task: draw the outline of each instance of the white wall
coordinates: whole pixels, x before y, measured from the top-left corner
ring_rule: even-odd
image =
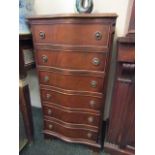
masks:
[[[93,12],[96,13],[114,12],[118,14],[119,18],[118,16],[116,28],[118,36],[122,36],[125,34],[126,16],[127,16],[128,4],[130,0],[94,0],[94,8]],[[37,15],[38,14],[51,14],[68,13],[75,13],[76,11],[75,4],[76,0],[35,0],[34,8]]]
[[[112,58],[109,77],[108,88],[108,97],[106,100],[105,110],[104,115],[104,119],[106,119],[108,117],[111,100],[111,96],[112,92],[114,78],[115,66],[116,58],[115,60],[116,54],[116,47],[115,49],[116,42],[116,38],[121,36],[125,36],[125,35],[127,31],[128,24],[128,20],[127,15],[130,9],[129,7],[133,0],[94,0],[94,8],[93,13],[116,13],[118,16],[116,26],[116,30],[114,40],[113,49]],[[47,14],[72,13],[76,13],[76,9],[75,4],[76,0],[35,0],[34,6],[35,12],[36,14],[40,15]]]

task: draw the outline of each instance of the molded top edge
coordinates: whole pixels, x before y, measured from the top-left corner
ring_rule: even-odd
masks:
[[[59,18],[117,18],[117,14],[115,13],[91,13],[93,14],[85,13],[82,13],[78,14],[54,14],[48,15],[50,14],[46,15],[35,15],[29,16],[26,18],[30,20],[33,19],[44,19]]]

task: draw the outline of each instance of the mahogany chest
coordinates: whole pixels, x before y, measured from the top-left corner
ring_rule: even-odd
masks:
[[[116,14],[72,14],[70,15],[38,16],[30,17],[28,18],[31,25],[31,28],[35,50],[35,57],[39,79],[40,91],[44,121],[44,131],[43,129],[44,135],[56,137],[68,142],[85,144],[99,148],[101,148],[102,119],[106,94],[107,81],[111,52],[111,48],[115,26],[116,18]]]

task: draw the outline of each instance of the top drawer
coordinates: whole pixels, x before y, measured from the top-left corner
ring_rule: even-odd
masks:
[[[110,30],[110,25],[106,24],[92,24],[84,23],[86,24],[68,23],[54,23],[52,24],[41,24],[33,25],[32,29],[33,33],[34,41],[37,43],[48,43],[66,45],[74,45],[79,46],[77,45],[84,46],[103,46],[107,47],[108,46]]]

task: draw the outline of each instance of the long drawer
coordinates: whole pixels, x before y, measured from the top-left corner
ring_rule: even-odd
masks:
[[[37,50],[36,54],[37,60],[38,65],[45,66],[50,66],[59,68],[70,69],[87,70],[104,71],[106,66],[106,62],[108,54],[107,52],[96,52],[78,51],[72,51],[54,50]]]
[[[87,110],[100,111],[103,105],[103,97],[93,97],[92,95],[88,96],[84,95],[85,94],[78,95],[71,93],[66,93],[58,91],[47,89],[41,89],[41,92],[42,102],[45,101],[49,103],[49,104],[52,103],[67,107],[68,108],[79,109],[83,110]]]
[[[66,45],[73,45],[88,46],[86,45],[95,46],[99,45],[101,46],[105,46],[107,47],[109,42],[110,28],[110,24],[92,24],[84,23],[86,24],[67,23],[53,23],[47,25],[45,24],[38,24],[33,26],[33,31],[34,41],[37,43],[48,43]]]
[[[97,131],[92,130],[88,129],[80,128],[74,126],[76,125],[72,126],[68,126],[65,124],[64,123],[51,120],[50,121],[48,120],[44,120],[44,132],[47,133],[51,134],[52,133],[54,135],[58,134],[59,138],[60,137],[64,136],[75,140],[83,140],[81,139],[91,141],[97,141],[98,134]]]
[[[100,115],[99,113],[88,112],[73,110],[69,110],[63,107],[54,105],[48,105],[43,103],[43,110],[44,116],[49,116],[55,118],[56,118],[65,122],[70,123],[78,124],[82,124],[86,126],[95,126],[97,129],[99,125],[99,121]]]
[[[54,86],[57,87],[70,90],[85,91],[98,92],[102,92],[103,90],[104,81],[104,77],[96,77],[88,75],[78,74],[73,74],[71,75],[67,73],[68,74],[58,73],[60,72],[55,72],[39,71],[39,79],[41,84]]]

